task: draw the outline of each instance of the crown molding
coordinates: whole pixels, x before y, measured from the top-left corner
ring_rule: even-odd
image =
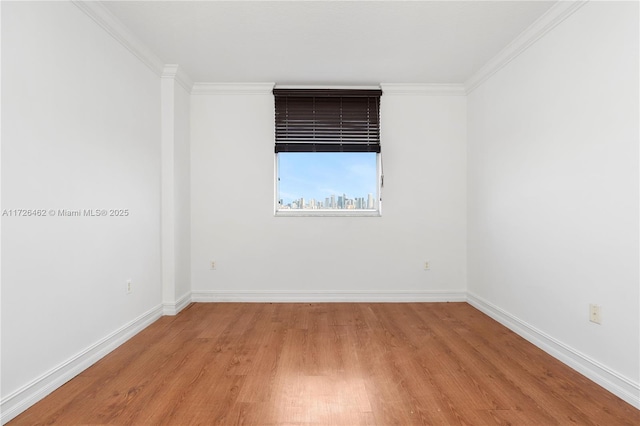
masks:
[[[108,33],[142,62],[158,76],[162,75],[164,68],[164,64],[162,60],[146,46],[99,1],[90,1],[72,0],[73,5],[74,4]]]
[[[192,88],[191,93],[193,95],[258,95],[271,94],[276,83],[195,83]]]
[[[466,81],[464,85],[467,95],[475,89],[497,72],[513,60],[546,34],[574,13],[590,0],[578,0],[576,1],[559,1],[555,4],[544,14],[521,33],[517,37]]]
[[[165,64],[162,71],[161,78],[175,79],[177,75],[179,69],[179,65],[175,64]]]
[[[384,95],[411,95],[434,96],[466,96],[465,86],[461,84],[415,84],[393,83],[384,83],[380,85]]]
[[[172,79],[179,83],[189,94],[193,87],[194,83],[178,64],[165,64],[160,78],[165,78]]]

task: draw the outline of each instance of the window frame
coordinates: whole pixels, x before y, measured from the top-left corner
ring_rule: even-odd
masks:
[[[382,217],[382,191],[384,184],[384,177],[380,139],[381,119],[379,109],[382,92],[379,86],[290,86],[276,85],[274,88],[274,108],[276,104],[276,90],[287,89],[294,91],[317,91],[334,92],[343,91],[350,92],[363,90],[363,96],[367,96],[366,92],[375,91],[379,91],[377,103],[378,107],[377,125],[378,142],[377,140],[378,151],[376,152],[376,191],[375,195],[376,205],[376,209],[280,209],[279,198],[280,183],[279,185],[279,165],[280,159],[277,147],[276,132],[274,132],[274,144],[276,148],[274,155],[274,216],[281,217]],[[319,151],[313,151],[319,154],[323,153]],[[359,151],[362,152],[372,152],[370,151]],[[277,120],[274,121],[277,126]],[[329,96],[336,96],[332,94]],[[288,151],[281,151],[285,153]]]

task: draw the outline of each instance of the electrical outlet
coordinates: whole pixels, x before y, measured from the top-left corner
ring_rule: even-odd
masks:
[[[211,261],[210,264],[210,268],[211,270],[215,270],[216,268],[216,263],[215,261]]]
[[[130,279],[128,279],[126,283],[126,292],[127,294],[131,294],[133,290],[132,285],[132,280]]]
[[[430,268],[430,263],[429,261],[425,261],[424,264],[424,270],[429,270]]]
[[[589,320],[594,323],[599,324],[601,324],[601,306],[593,304],[589,304]]]

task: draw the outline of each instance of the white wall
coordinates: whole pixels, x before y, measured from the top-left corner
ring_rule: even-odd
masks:
[[[385,178],[382,217],[274,217],[273,95],[268,91],[262,94],[204,94],[192,96],[191,186],[192,214],[192,288],[195,297],[223,298],[223,293],[244,293],[247,301],[262,297],[269,300],[298,299],[315,292],[311,299],[322,300],[330,295],[365,299],[381,292],[382,299],[403,292],[428,298],[434,292],[455,293],[464,299],[466,254],[465,199],[465,96],[415,96],[383,95],[381,103],[382,144]],[[423,260],[430,260],[431,271],[423,271]],[[210,260],[216,260],[217,270],[209,270]],[[344,293],[358,293],[350,297]]]
[[[638,3],[589,2],[468,96],[468,287],[470,294],[541,336],[575,359],[574,365],[602,377],[638,403],[640,345],[639,242]],[[602,325],[588,322],[588,306],[591,302],[602,306]]]
[[[2,391],[3,419],[24,396],[20,392],[74,365],[72,358],[148,313],[159,312],[161,300],[160,269],[160,92],[159,78],[73,4],[65,2],[2,2],[2,209],[129,209],[129,217],[2,217]],[[129,277],[133,282],[133,294],[126,295],[126,281]]]

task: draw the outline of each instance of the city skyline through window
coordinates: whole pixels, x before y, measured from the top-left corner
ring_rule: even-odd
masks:
[[[309,153],[299,152],[280,152],[278,156],[278,208],[282,210],[365,210],[377,209],[377,154],[373,152],[342,153],[328,152],[313,152]]]

